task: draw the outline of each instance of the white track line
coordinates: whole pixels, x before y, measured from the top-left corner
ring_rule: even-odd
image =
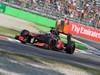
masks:
[[[15,39],[8,38],[9,41],[16,42],[20,43],[20,41]]]

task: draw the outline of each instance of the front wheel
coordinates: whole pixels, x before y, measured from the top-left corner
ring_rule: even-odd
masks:
[[[71,54],[73,54],[75,50],[75,42],[71,41],[67,43],[65,49],[66,53]]]

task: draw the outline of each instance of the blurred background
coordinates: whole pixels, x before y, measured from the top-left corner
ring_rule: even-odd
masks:
[[[55,19],[59,17],[63,18],[66,17],[70,18],[70,20],[77,22],[81,24],[82,24],[93,27],[97,29],[100,29],[100,0],[0,0],[0,3],[3,3],[17,8],[28,11],[32,13],[36,13],[40,15]]]

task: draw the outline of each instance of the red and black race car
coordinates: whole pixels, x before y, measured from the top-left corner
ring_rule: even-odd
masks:
[[[75,50],[75,42],[71,41],[71,36],[72,35],[68,34],[66,39],[67,41],[67,43],[62,42],[60,39],[59,34],[56,30],[57,29],[52,29],[51,28],[50,33],[31,33],[27,30],[22,30],[20,34],[21,35],[16,35],[15,38],[16,39],[20,41],[22,42],[20,43],[25,43],[23,44],[28,43],[29,43],[35,46],[41,47],[52,50],[61,51],[62,50],[66,52],[66,53],[73,54]]]

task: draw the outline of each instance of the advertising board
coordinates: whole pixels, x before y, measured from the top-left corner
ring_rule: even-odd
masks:
[[[100,41],[100,30],[98,30],[94,28],[90,27],[80,24],[79,24],[75,22],[72,22],[72,20],[69,24],[69,31],[67,32],[63,32],[65,33],[69,33],[79,36],[83,37],[97,41]]]

